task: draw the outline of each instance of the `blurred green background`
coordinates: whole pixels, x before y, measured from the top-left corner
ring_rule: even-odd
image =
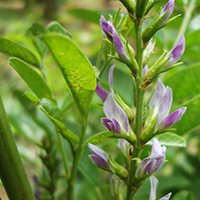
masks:
[[[187,105],[188,109],[182,120],[173,127],[177,129],[177,133],[185,138],[187,142],[187,148],[167,147],[167,161],[163,167],[155,174],[159,181],[157,196],[161,197],[171,191],[173,193],[172,200],[200,200],[200,194],[200,111],[200,5],[200,1],[176,0],[173,15],[181,14],[181,16],[161,30],[156,35],[156,45],[153,56],[148,63],[149,67],[159,57],[164,49],[170,50],[178,39],[181,33],[184,33],[186,40],[186,49],[181,59],[183,64],[161,76],[165,84],[172,87],[174,96],[173,110],[182,105]],[[101,14],[108,15],[109,13],[114,14],[120,6],[124,15],[126,14],[125,10],[120,2],[116,0],[41,0],[0,0],[0,35],[24,45],[37,54],[36,50],[33,45],[29,30],[33,23],[38,23],[46,27],[52,21],[57,21],[61,24],[72,34],[73,38],[83,51],[89,58],[93,65],[95,65],[103,36],[99,24],[99,18]],[[0,52],[1,61],[0,64],[0,90],[16,141],[31,183],[34,175],[40,176],[41,172],[42,163],[39,157],[45,151],[35,144],[40,143],[46,131],[37,123],[38,118],[50,131],[54,132],[54,127],[46,116],[29,102],[24,106],[20,98],[29,88],[14,70],[7,64],[8,56]],[[109,183],[106,172],[101,171],[94,166],[88,158],[89,150],[86,148],[80,164],[81,169],[78,174],[76,190],[76,200],[91,200],[106,199],[105,195],[110,193],[109,187]],[[64,80],[55,62],[48,51],[45,57],[45,63],[48,82],[61,108],[65,111],[67,123],[71,130],[78,134],[80,128],[77,124],[76,112]],[[133,97],[130,77],[128,77],[126,67],[115,61],[116,67],[114,75],[114,88],[131,107],[133,107]],[[100,122],[100,118],[104,115],[98,97],[94,95],[89,116],[89,122],[87,132],[87,137],[104,130]],[[149,199],[150,186],[147,180],[136,196],[138,200]],[[156,10],[165,5],[167,1],[160,1],[153,9],[151,14],[156,15]],[[63,191],[67,187],[65,182],[62,178],[57,185],[58,190]],[[115,143],[109,144],[108,143],[101,145],[102,148],[110,150],[117,147]],[[106,87],[108,87],[107,81],[108,71],[103,76],[101,83]],[[152,86],[147,93],[145,101],[147,102],[155,86]],[[1,186],[0,196],[3,200],[7,199]],[[134,39],[129,35],[129,41],[134,47]],[[67,141],[65,147],[70,156],[70,152]],[[33,119],[30,112],[35,113],[36,118]],[[60,172],[62,176],[63,171],[61,166]],[[27,111],[27,106],[32,109]],[[145,23],[148,23],[150,19],[147,19]],[[96,189],[99,185],[100,191]]]

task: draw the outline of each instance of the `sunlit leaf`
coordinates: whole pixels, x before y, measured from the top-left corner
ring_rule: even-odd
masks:
[[[17,72],[21,77],[27,84],[38,97],[41,98],[47,97],[48,98],[52,98],[52,94],[51,91],[46,83],[42,77],[32,68],[26,63],[23,61],[17,58],[10,58],[8,62]]]
[[[44,34],[45,30],[45,29],[42,25],[35,23],[33,23],[33,24],[29,30],[29,31],[31,34],[33,43],[41,56],[41,57],[45,57],[44,56],[47,50],[47,47],[43,40],[41,40],[41,36]]]
[[[9,55],[14,56],[21,59],[30,64],[34,65],[38,67],[40,66],[40,63],[36,56],[28,49],[25,47],[17,43],[10,40],[6,39],[2,37],[0,37],[0,51],[4,53]]]
[[[66,36],[70,38],[72,38],[71,34],[63,27],[57,22],[55,21],[53,22],[51,22],[47,28],[47,32],[50,33],[55,33],[60,34]]]
[[[96,87],[96,81],[94,69],[89,61],[79,48],[70,38],[55,34],[46,34],[43,38],[52,53],[60,68],[64,77],[73,96],[79,110],[82,115],[86,115],[89,107],[94,90]]]
[[[184,138],[176,134],[168,132],[164,133],[159,135],[157,135],[153,138],[157,138],[159,141],[161,145],[170,146],[184,147],[186,146],[186,142]],[[153,143],[153,139],[149,141],[148,144],[152,144]]]

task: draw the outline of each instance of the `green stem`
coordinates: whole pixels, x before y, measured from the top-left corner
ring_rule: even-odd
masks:
[[[189,0],[189,5],[185,7],[185,14],[182,22],[181,27],[179,30],[179,32],[177,36],[173,46],[177,43],[180,38],[182,34],[184,34],[186,30],[190,20],[192,13],[195,8],[195,0],[191,0],[190,2]]]
[[[78,165],[80,159],[83,152],[83,145],[85,138],[87,122],[86,118],[83,118],[82,123],[82,127],[80,139],[78,148],[76,149],[73,162],[71,174],[70,178],[68,182],[68,198],[66,199],[70,200],[74,200],[74,190],[76,175],[77,175]]]
[[[0,161],[1,159],[0,166],[0,176],[8,196],[10,200],[33,200],[35,199],[29,182],[19,153],[16,144],[6,115],[1,97],[0,98]]]
[[[57,137],[58,141],[58,143],[60,150],[61,154],[64,167],[67,179],[68,180],[69,180],[69,176],[70,176],[69,170],[67,162],[67,156],[63,145],[62,138],[59,132],[56,130]]]
[[[135,130],[134,130],[137,137],[137,142],[133,152],[131,163],[129,175],[127,189],[127,193],[126,200],[132,200],[135,193],[136,193],[137,189],[138,188],[134,188],[135,190],[132,189],[134,175],[135,175],[137,167],[137,163],[135,159],[134,161],[133,158],[137,158],[140,152],[141,146],[140,148],[140,144],[139,137],[142,131],[142,122],[143,108],[143,104],[144,90],[141,86],[141,85],[143,81],[143,66],[142,61],[143,57],[143,53],[142,36],[141,38],[142,32],[142,20],[139,19],[134,21],[135,25],[136,41],[136,58],[139,68],[139,70],[136,79],[136,105],[136,112],[135,125]]]

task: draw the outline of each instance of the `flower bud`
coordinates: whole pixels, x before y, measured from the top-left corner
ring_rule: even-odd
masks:
[[[137,0],[136,5],[136,17],[138,18],[142,18],[146,12],[146,10],[149,0]]]
[[[120,1],[126,8],[129,14],[133,15],[134,14],[135,6],[135,2],[132,0],[120,0]]]
[[[111,167],[113,172],[118,176],[123,179],[126,179],[128,176],[128,172],[125,168],[120,165],[110,157],[109,156],[108,162],[110,166]]]
[[[109,157],[108,157],[107,153],[98,147],[94,145],[89,143],[88,146],[93,154],[89,155],[89,157],[92,161],[95,164],[100,168],[108,171],[112,171],[108,163],[108,161]]]

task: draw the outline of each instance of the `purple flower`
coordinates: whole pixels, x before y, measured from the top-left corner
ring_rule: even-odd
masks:
[[[162,10],[160,16],[164,15],[168,10],[168,12],[166,16],[161,23],[161,26],[163,24],[168,20],[172,13],[174,8],[174,0],[169,0],[165,6]]]
[[[101,15],[100,22],[101,28],[103,33],[110,41],[114,43],[115,48],[119,56],[123,59],[127,61],[129,61],[130,60],[128,55],[127,54],[123,44],[115,28],[111,22],[110,21],[106,21],[106,19],[102,16]]]
[[[155,172],[162,166],[164,162],[166,157],[165,156],[166,148],[164,145],[162,148],[159,142],[156,138],[154,138],[151,151],[150,157],[148,157],[143,160],[142,161],[138,167],[137,171],[136,172],[136,177],[141,177],[146,175],[150,176]]]
[[[103,88],[102,86],[97,83],[97,85],[95,91],[98,96],[104,101],[105,101],[109,93],[104,89]]]
[[[109,93],[102,87],[97,83],[97,86],[95,90],[96,94],[104,101],[105,101]],[[111,67],[109,71],[109,81],[110,91],[114,90],[113,89],[113,74],[115,66],[114,65],[112,66]]]
[[[151,187],[150,196],[149,200],[156,200],[156,192],[158,184],[158,182],[157,178],[156,178],[153,176],[150,177],[150,181]],[[169,200],[169,199],[171,195],[171,193],[169,193],[160,199],[158,200]]]
[[[185,38],[183,34],[182,34],[178,42],[177,43],[172,49],[166,56],[166,58],[170,57],[170,59],[165,67],[165,68],[170,66],[174,64],[179,60],[183,53],[185,49]]]
[[[160,79],[158,79],[157,89],[153,95],[150,101],[149,105],[151,109],[154,109],[152,119],[154,119],[157,115],[157,118],[154,132],[157,132],[158,129],[163,129],[167,128],[171,126],[175,123],[181,119],[186,110],[186,107],[182,107],[175,111],[169,115],[169,114],[171,107],[173,98],[172,89],[169,87],[167,86],[166,88]]]
[[[111,91],[105,101],[103,105],[103,109],[106,116],[106,118],[101,118],[101,121],[104,127],[110,131],[114,133],[119,134],[126,132],[127,135],[129,135],[129,123],[128,118],[126,114],[122,108],[118,105],[114,98],[114,91]]]
[[[104,101],[103,108],[106,118],[101,118],[101,121],[104,127],[110,131],[117,134],[120,134],[125,132],[128,136],[129,134],[129,123],[128,118],[125,112],[124,111],[118,104],[115,100],[114,98],[113,83],[113,77],[114,67],[116,66],[112,66],[109,71],[109,80],[110,90],[111,92],[109,93],[105,90],[98,84],[95,90],[98,96]]]
[[[88,146],[93,154],[89,155],[89,157],[92,161],[95,164],[99,167],[104,169],[110,171],[111,169],[108,163],[108,157],[107,153],[98,147],[94,145],[89,143]]]

